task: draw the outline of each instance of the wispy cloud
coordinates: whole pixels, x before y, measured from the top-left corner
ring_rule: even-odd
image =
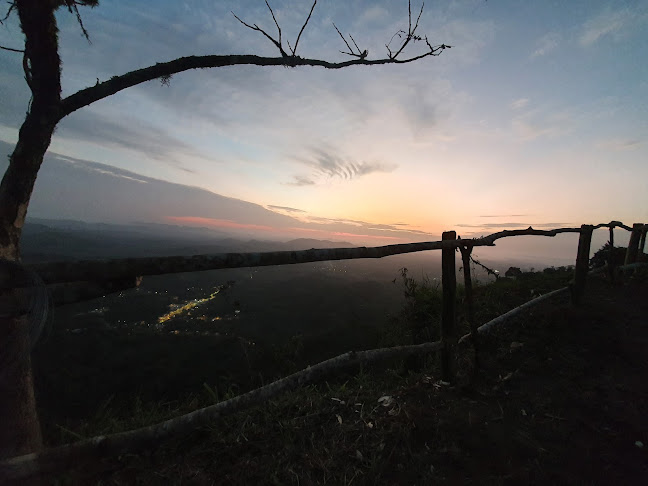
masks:
[[[554,50],[559,46],[562,39],[561,35],[557,33],[553,32],[549,32],[540,38],[536,43],[536,48],[530,57],[533,58],[543,56]]]
[[[597,144],[597,148],[614,151],[625,151],[637,149],[644,142],[639,139],[634,139],[612,138],[614,139],[603,140]]]
[[[145,184],[149,182],[146,178],[137,176],[137,175],[131,172],[122,170],[108,165],[97,163],[89,163],[85,161],[57,154],[53,154],[54,158],[66,163],[74,165],[78,169],[90,172],[95,172],[101,174]]]
[[[167,131],[142,121],[133,118],[114,120],[107,116],[91,110],[81,110],[72,116],[65,119],[59,124],[60,128],[58,133],[62,136],[95,144],[104,147],[126,149],[169,164],[187,172],[193,172],[175,161],[177,155],[187,155],[200,158],[207,158],[188,144],[174,137]]]
[[[294,176],[295,182],[291,185],[311,185],[315,183],[313,179],[322,178],[337,178],[348,181],[373,173],[380,172],[391,172],[397,168],[397,165],[384,163],[375,161],[357,161],[350,158],[341,156],[332,149],[319,147],[310,149],[308,155],[295,157],[295,160],[312,168],[314,172],[312,178],[298,176]]]
[[[271,209],[288,212],[291,213],[305,213],[305,211],[300,209],[293,208],[284,206],[270,205],[266,206]]]
[[[315,182],[311,179],[305,176],[304,176],[297,175],[293,176],[293,181],[288,182],[284,183],[285,185],[298,186],[296,187],[315,185]]]
[[[320,225],[341,225],[359,227],[369,230],[384,232],[397,232],[403,234],[421,235],[430,236],[431,233],[415,229],[410,225],[406,223],[382,224],[368,222],[356,220],[352,220],[340,218],[329,218],[314,216],[308,217],[308,222]]]
[[[510,103],[510,108],[516,110],[521,109],[527,106],[530,100],[527,98],[520,98],[515,100]]]
[[[612,12],[607,10],[595,17],[587,21],[584,25],[578,42],[584,47],[588,47],[594,44],[601,38],[607,35],[611,35],[618,32],[632,19],[632,15],[631,11],[627,9]]]
[[[492,218],[517,217],[526,217],[529,215],[525,214],[510,214],[506,215],[481,215],[477,217],[484,218]]]
[[[359,19],[359,23],[370,23],[384,20],[389,18],[389,14],[387,10],[382,7],[377,5],[373,5],[362,12],[362,13]]]
[[[225,229],[234,229],[255,230],[269,232],[277,232],[281,229],[265,225],[242,223],[230,220],[192,216],[166,216],[165,219],[173,223],[184,225],[198,225],[212,228]]]
[[[542,137],[551,137],[565,134],[573,128],[574,121],[569,111],[542,112],[538,110],[534,110],[519,115],[513,118],[512,123],[512,127],[514,131],[522,140],[527,141],[533,140]]]
[[[532,227],[536,229],[539,228],[558,228],[570,225],[572,223],[536,223],[534,224],[518,222],[508,222],[506,223],[502,223],[472,224],[458,224],[455,226],[466,228],[496,229],[504,228],[507,229],[515,229]]]

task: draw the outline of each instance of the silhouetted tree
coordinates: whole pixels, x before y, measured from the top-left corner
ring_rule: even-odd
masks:
[[[343,35],[339,33],[349,50],[344,52],[353,58],[342,63],[297,56],[299,40],[310,19],[317,2],[314,2],[293,46],[288,43],[288,52],[284,48],[281,29],[269,4],[265,1],[277,28],[277,36],[273,37],[255,24],[250,24],[235,16],[243,25],[262,34],[276,46],[280,53],[279,57],[265,57],[254,55],[222,55],[188,56],[122,74],[79,91],[65,98],[61,98],[61,62],[59,54],[58,31],[55,12],[63,7],[76,17],[84,36],[88,38],[78,6],[98,6],[98,0],[14,0],[9,2],[8,11],[2,22],[6,21],[16,12],[24,38],[24,49],[1,46],[6,50],[22,53],[25,79],[32,93],[25,120],[20,128],[18,140],[0,186],[0,260],[19,262],[20,258],[19,243],[32,192],[39,170],[55,129],[60,120],[77,110],[133,86],[155,79],[167,83],[173,74],[197,68],[212,68],[237,65],[280,66],[317,66],[329,69],[338,69],[358,65],[401,64],[437,55],[450,47],[444,44],[433,46],[425,36],[416,33],[424,6],[413,23],[410,4],[408,29],[397,32],[387,46],[387,57],[369,60],[367,50],[361,50],[352,37],[353,49]],[[0,370],[0,422],[14,425],[10,429],[0,426],[0,458],[31,452],[42,447],[33,393],[27,321],[15,307],[0,310],[0,356],[19,356],[20,360]],[[9,275],[5,273],[0,279],[5,308],[15,292]],[[422,54],[404,59],[400,57],[406,47],[414,42],[424,42],[427,50]],[[392,46],[394,39],[399,45]]]

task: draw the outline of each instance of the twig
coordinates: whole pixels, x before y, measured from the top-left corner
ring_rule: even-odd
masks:
[[[356,54],[351,47],[343,35],[334,23],[332,24],[346,45],[350,52],[339,51],[343,54],[349,55],[364,60],[368,54],[367,49],[361,52],[355,41],[349,33],[349,36],[354,44],[358,50],[358,53]]]
[[[281,41],[281,29],[276,19],[273,11],[269,4],[266,0],[266,4],[270,11],[274,21],[278,29],[278,33],[279,35],[278,40],[275,39],[262,29],[256,24],[251,25],[247,23],[241,19],[233,12],[231,12],[234,17],[241,23],[245,26],[253,30],[260,32],[274,44],[279,50],[283,58],[284,57],[288,57],[288,55],[283,48]]]
[[[25,51],[23,50],[11,48],[6,47],[2,46],[0,46],[0,49],[13,52],[20,53],[24,53]]]
[[[475,264],[481,267],[485,270],[486,270],[488,275],[493,275],[497,281],[500,277],[499,273],[496,271],[491,269],[480,262],[478,260],[474,259],[472,255],[471,254],[470,259],[474,264]]]
[[[76,2],[75,0],[65,0],[65,2],[69,12],[75,14],[78,22],[80,26],[84,37],[85,37],[89,44],[92,44],[90,39],[89,34],[84,25]]]
[[[423,2],[416,21],[414,27],[412,27],[411,0],[408,0],[408,32],[401,30],[397,32],[386,46],[388,53],[388,57],[391,59],[396,59],[409,43],[412,40],[419,41],[424,39],[420,36],[416,35],[416,31],[424,8],[424,2]],[[398,50],[394,54],[388,46],[396,35],[401,39],[401,33],[406,34],[405,40]],[[431,52],[435,51],[425,37],[426,42],[430,48]],[[443,45],[443,49],[451,47]]]
[[[304,30],[310,19],[317,2],[317,0],[315,0],[311,8],[307,18],[302,27],[298,35],[296,40],[294,49],[290,47],[290,46],[289,42],[288,44],[293,56],[295,56],[299,41],[302,34]]]
[[[1,19],[0,20],[0,24],[4,24],[4,23],[9,17],[14,8],[16,8],[16,0],[9,2],[9,7],[5,16]]]

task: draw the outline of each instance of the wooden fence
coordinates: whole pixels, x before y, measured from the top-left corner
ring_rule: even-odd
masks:
[[[415,345],[347,353],[314,365],[270,384],[225,401],[155,425],[108,436],[100,436],[63,446],[6,460],[0,461],[0,478],[15,480],[77,466],[80,461],[96,459],[110,455],[134,452],[170,436],[185,433],[220,417],[264,402],[278,394],[315,381],[346,366],[439,351],[441,355],[441,376],[444,381],[453,382],[455,378],[455,349],[460,342],[469,341],[475,346],[475,357],[478,357],[478,335],[526,307],[564,291],[570,290],[572,302],[577,306],[583,295],[588,271],[591,240],[594,229],[605,227],[610,231],[610,250],[609,267],[613,266],[614,228],[621,228],[631,232],[625,259],[625,265],[633,265],[644,247],[648,225],[639,223],[629,227],[618,221],[595,225],[583,225],[579,228],[506,230],[476,239],[461,239],[452,231],[444,232],[441,241],[372,247],[325,249],[260,253],[236,253],[182,257],[147,258],[81,262],[51,263],[28,266],[51,288],[55,305],[84,300],[139,285],[142,276],[230,268],[291,264],[332,260],[371,258],[428,250],[442,250],[442,282],[443,302],[440,341]],[[475,321],[472,296],[472,281],[469,262],[472,249],[479,246],[493,246],[499,238],[523,235],[555,236],[562,233],[579,233],[579,238],[574,277],[570,286],[544,295],[479,327]],[[456,267],[455,256],[457,248],[461,253],[470,333],[458,340],[456,324]],[[0,275],[0,290],[19,287],[12,275]]]

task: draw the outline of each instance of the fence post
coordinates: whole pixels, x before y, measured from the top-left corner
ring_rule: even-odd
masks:
[[[575,271],[574,281],[571,290],[572,304],[578,305],[582,296],[585,286],[586,278],[589,268],[589,257],[593,227],[592,225],[583,224],[581,226]]]
[[[456,299],[456,283],[455,248],[442,248],[442,289],[443,295],[442,308],[441,337],[443,344],[441,351],[441,374],[443,380],[452,383],[455,379],[455,364],[456,332],[455,325],[456,315],[455,311]],[[442,234],[442,241],[452,241],[456,240],[456,231],[449,231]]]
[[[639,246],[639,252],[643,253],[645,252],[645,248],[646,238],[648,230],[648,224],[643,224],[643,229],[642,229],[640,241]]]
[[[470,258],[473,247],[471,246],[461,246],[460,249],[462,257],[463,274],[464,278],[465,294],[467,306],[467,319],[469,323],[471,331],[471,339],[474,351],[474,363],[473,376],[476,377],[480,366],[479,359],[478,327],[475,319],[474,310],[472,279],[470,269]]]
[[[631,264],[636,262],[639,248],[639,243],[644,224],[636,223],[633,226],[625,258],[625,264]]]

